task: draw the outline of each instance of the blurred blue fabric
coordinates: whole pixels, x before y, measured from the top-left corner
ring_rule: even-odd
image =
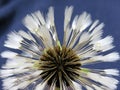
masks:
[[[26,29],[22,23],[22,20],[26,15],[36,11],[39,10],[43,12],[45,14],[50,6],[53,6],[55,10],[55,21],[58,34],[61,41],[62,41],[63,33],[63,28],[64,14],[64,10],[66,6],[74,5],[74,9],[73,16],[77,15],[75,14],[80,14],[84,11],[86,11],[91,14],[93,20],[98,19],[102,22],[106,23],[105,24],[103,36],[104,37],[108,35],[112,35],[114,38],[114,44],[116,47],[111,51],[115,51],[120,52],[120,0],[0,0],[0,52],[1,52],[7,48],[3,48],[3,44],[6,39],[6,35],[10,32],[14,30],[17,31],[21,29],[27,30]],[[118,62],[112,63],[103,64],[99,64],[98,67],[101,66],[104,68],[120,68],[120,65],[119,60]],[[0,66],[5,63],[5,59],[2,59],[0,56]],[[0,80],[0,90],[2,90],[1,84],[3,83]],[[118,85],[118,89],[116,90],[120,90],[120,85]],[[119,80],[120,82],[120,78],[118,77]]]

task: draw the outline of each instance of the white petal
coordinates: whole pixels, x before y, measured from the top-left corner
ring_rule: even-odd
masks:
[[[104,26],[104,23],[99,24],[97,27],[95,27],[91,34],[91,44],[93,44],[98,41],[101,40],[103,32],[103,30],[102,30]]]
[[[44,89],[46,85],[46,83],[41,83],[37,85],[35,89],[36,90],[44,90]]]
[[[13,32],[9,34],[8,35],[8,40],[6,41],[5,42],[4,46],[7,47],[17,49],[21,46],[20,44],[23,39],[19,34],[18,36],[18,33]]]
[[[87,28],[92,22],[90,14],[89,14],[85,12],[84,12],[79,16],[78,21],[76,25],[76,29],[79,30],[81,31],[79,32],[81,32]]]
[[[79,43],[81,43],[89,40],[90,38],[90,34],[88,32],[84,32],[84,34],[83,32],[80,38]]]
[[[113,52],[111,53],[106,55],[101,58],[102,61],[108,62],[112,62],[116,61],[120,59],[119,53],[115,52]]]
[[[10,88],[9,90],[16,90],[23,89],[29,85],[30,83],[30,81],[25,81],[17,85]]]
[[[13,70],[0,70],[0,77],[4,77],[2,78],[7,77],[13,75]]]
[[[18,68],[16,69],[12,69],[2,70],[1,69],[0,74],[1,72],[0,77],[4,78],[14,75],[21,73],[28,72],[30,70],[28,69]]]
[[[35,14],[43,26],[45,24],[45,20],[44,17],[40,11],[36,11],[38,12],[35,12]]]
[[[20,57],[17,57],[13,59],[8,59],[5,65],[2,66],[2,68],[16,68],[21,67],[30,66],[28,67],[32,66],[33,61],[31,60]]]
[[[73,7],[71,5],[70,7],[66,7],[65,11],[65,15],[63,16],[65,16],[64,21],[64,30],[66,30],[67,26],[69,23],[70,22],[73,10]]]
[[[54,26],[54,11],[53,7],[50,7],[49,10],[47,17],[47,21],[46,21],[48,29],[49,28],[51,27],[49,26]]]
[[[82,49],[82,47],[84,47],[86,42],[89,42],[89,39],[90,39],[90,34],[88,32],[83,32],[82,35],[80,37],[79,41],[78,41],[78,44],[76,45],[75,48],[72,48],[79,52],[80,51],[80,49]],[[80,48],[81,47],[81,48]]]
[[[38,24],[31,15],[27,15],[24,19],[23,22],[27,28],[32,32],[30,33],[36,33],[36,29],[37,31],[38,29],[39,22]]]
[[[82,90],[82,86],[76,82],[72,81],[72,82],[74,86],[75,90]]]
[[[19,66],[20,64],[21,66],[21,61],[23,64],[22,59],[20,60],[12,59],[8,59],[5,65],[2,66],[2,68],[14,68]]]
[[[6,79],[2,80],[3,82],[3,86],[4,90],[8,90],[16,84],[14,83],[17,79],[18,78],[10,77],[8,78],[4,78]]]
[[[100,33],[100,32],[103,28],[104,27],[104,23],[100,23],[97,27],[95,27],[91,34],[93,36],[98,33]],[[97,21],[94,23],[97,24],[99,22]],[[94,24],[93,23],[93,25],[94,25]]]
[[[114,89],[113,90],[117,88],[117,83],[118,85],[119,81],[111,77],[102,77],[102,79],[100,81],[102,84],[110,88],[110,89]]]
[[[19,55],[17,53],[10,51],[5,51],[1,53],[1,57],[4,58],[13,58],[17,55]]]
[[[65,28],[67,29],[63,32],[65,32],[64,39],[64,45],[67,45],[70,40],[69,40],[71,36],[70,36],[72,31],[73,30],[68,27]]]
[[[96,26],[99,22],[99,20],[98,20],[94,21],[94,22],[91,26],[89,30],[90,31],[96,27]]]
[[[94,90],[105,90],[93,84],[92,86],[96,89]]]
[[[112,45],[113,39],[111,36],[107,36],[107,37],[96,42],[95,43],[93,47],[93,49],[99,51],[99,50],[102,51],[106,51],[113,48],[115,46]]]
[[[95,56],[90,59],[94,62],[98,61],[107,62],[114,62],[120,59],[119,53],[115,52],[112,52],[112,53],[102,56],[104,55],[101,55]]]
[[[29,85],[30,83],[30,81],[25,81],[23,82],[17,86],[16,85],[17,89],[23,89]],[[12,90],[12,89],[11,88],[11,90]]]
[[[52,38],[50,34],[48,29],[45,27],[41,27],[40,30],[42,32],[38,33],[43,39],[43,43],[45,44],[45,46],[49,47],[47,46],[51,47],[52,45]]]
[[[72,23],[72,29],[75,30],[76,29],[77,19],[78,21],[78,16],[75,16],[75,17]]]
[[[88,90],[94,90],[94,89],[86,85],[85,88]]]
[[[115,69],[105,69],[104,71],[105,73],[110,75],[119,76],[119,70]]]
[[[17,42],[20,42],[24,39],[16,32],[10,32],[12,33],[8,34],[8,40],[13,40]]]
[[[94,73],[88,73],[88,77],[93,80],[102,84],[103,85],[104,85],[110,88],[110,89],[114,89],[113,90],[117,88],[117,85],[119,81],[111,77],[102,76],[98,74]]]
[[[32,43],[33,44],[30,44],[28,48],[33,51],[36,52],[38,52],[39,54],[40,51],[38,46]]]
[[[6,40],[4,46],[9,48],[18,49],[19,49],[21,45],[20,44],[20,43],[15,42],[11,40],[7,41]]]
[[[39,71],[35,71],[34,73],[30,74],[35,77],[39,76],[42,72],[42,70],[37,70]]]
[[[29,34],[24,31],[20,30],[18,33],[25,38],[29,40],[33,40],[32,39]]]

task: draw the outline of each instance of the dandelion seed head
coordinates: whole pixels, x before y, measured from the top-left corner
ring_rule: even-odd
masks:
[[[26,16],[23,21],[24,24],[28,30],[27,32],[22,30],[8,34],[7,40],[5,41],[4,46],[12,50],[3,51],[0,56],[7,59],[7,60],[0,71],[0,76],[3,82],[3,90],[59,90],[113,90],[117,89],[117,85],[119,82],[114,76],[119,76],[119,70],[113,68],[109,69],[103,69],[89,68],[85,68],[85,65],[93,64],[105,62],[114,62],[120,59],[119,53],[114,51],[110,53],[106,52],[114,48],[113,41],[113,37],[111,36],[102,37],[103,30],[104,24],[99,22],[99,20],[92,21],[91,15],[84,11],[81,15],[76,15],[72,22],[70,24],[73,11],[73,6],[69,6],[71,7],[66,7],[65,11],[64,28],[64,33],[63,42],[60,42],[57,34],[56,27],[54,21],[54,8],[50,7],[46,16],[46,17],[39,11]],[[107,54],[103,54],[104,51]]]

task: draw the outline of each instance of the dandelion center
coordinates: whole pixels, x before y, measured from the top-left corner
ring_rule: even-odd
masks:
[[[71,83],[71,80],[75,80],[74,76],[75,77],[79,77],[79,75],[77,71],[77,70],[81,70],[80,69],[81,64],[79,59],[75,52],[71,49],[64,46],[60,47],[61,46],[57,46],[53,48],[51,48],[49,49],[45,51],[45,52],[40,59],[39,66],[40,66],[39,69],[44,71],[43,72],[42,74],[41,72],[41,74],[43,81],[47,81],[48,83],[48,85],[52,85],[53,82],[56,83],[56,86],[59,87],[61,86],[61,83],[65,83],[68,87]]]

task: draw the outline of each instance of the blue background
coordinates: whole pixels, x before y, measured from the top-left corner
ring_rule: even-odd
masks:
[[[91,14],[93,20],[98,19],[102,22],[106,23],[105,24],[103,37],[107,36],[108,35],[112,35],[114,38],[114,44],[116,47],[111,51],[115,51],[120,52],[120,0],[0,0],[0,52],[1,52],[7,48],[3,48],[3,44],[6,39],[6,35],[10,32],[14,30],[17,31],[21,29],[27,30],[26,29],[22,23],[22,19],[27,15],[25,14],[29,14],[32,12],[36,12],[34,11],[39,10],[43,12],[43,13],[47,13],[48,8],[51,6],[53,6],[55,10],[55,21],[57,30],[59,37],[60,40],[62,40],[63,34],[63,28],[64,14],[64,10],[66,6],[74,5],[74,9],[73,16],[77,15],[75,14],[80,14],[84,11],[86,11]],[[117,62],[111,63],[99,64],[98,67],[107,68],[120,68],[120,64],[119,61]],[[5,59],[2,59],[0,56],[0,67],[4,62],[5,64]],[[2,84],[0,80],[0,90],[2,90],[1,84]],[[120,85],[118,85],[118,89],[116,90],[120,90]],[[120,78],[118,77],[116,78],[120,80]],[[95,66],[90,65],[93,67]]]

